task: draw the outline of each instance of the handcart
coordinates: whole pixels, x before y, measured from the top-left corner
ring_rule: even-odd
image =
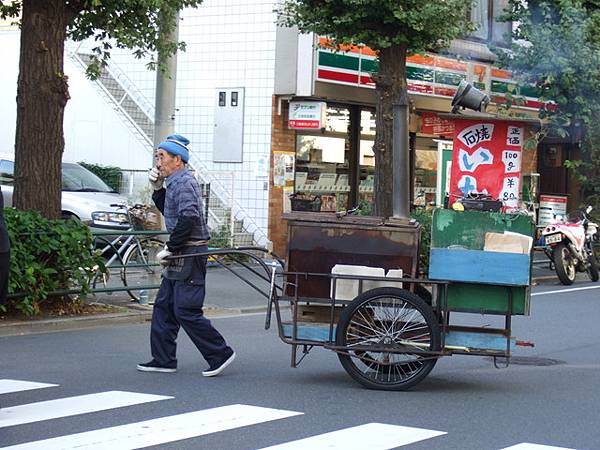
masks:
[[[294,368],[317,346],[336,352],[343,367],[352,378],[368,388],[388,390],[406,390],[422,381],[431,371],[440,357],[458,354],[491,356],[497,366],[499,357],[506,365],[516,345],[533,345],[515,339],[511,334],[511,316],[529,314],[532,249],[524,247],[524,252],[483,250],[490,234],[523,238],[534,236],[534,226],[528,216],[474,211],[458,212],[440,208],[434,212],[431,235],[431,248],[428,278],[419,277],[418,264],[421,227],[417,222],[319,213],[290,213],[284,217],[288,222],[288,248],[286,262],[279,260],[282,270],[265,263],[260,253],[268,250],[252,247],[209,251],[219,261],[223,255],[236,259],[268,284],[268,292],[225,265],[269,300],[265,328],[270,328],[273,313],[280,339],[291,346],[291,364]],[[503,326],[495,327],[452,324],[450,318],[460,313],[491,314],[503,319]],[[248,259],[254,259],[258,264],[248,264]]]

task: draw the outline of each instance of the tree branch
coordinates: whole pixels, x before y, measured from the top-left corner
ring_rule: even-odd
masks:
[[[66,22],[67,26],[71,25],[76,17],[83,11],[87,0],[70,0],[66,6]]]

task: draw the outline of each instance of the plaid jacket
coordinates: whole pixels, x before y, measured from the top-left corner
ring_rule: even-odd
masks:
[[[172,233],[177,223],[179,217],[186,217],[197,218],[192,229],[189,240],[206,240],[210,239],[209,231],[203,214],[204,208],[200,188],[197,181],[187,168],[183,168],[166,178],[166,191],[163,215],[164,213],[166,227],[168,232]]]

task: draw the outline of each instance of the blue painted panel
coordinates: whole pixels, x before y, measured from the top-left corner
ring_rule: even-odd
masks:
[[[447,333],[445,341],[446,345],[466,347],[472,349],[495,350],[503,351],[506,350],[506,338],[502,336],[485,333],[469,332],[451,332]],[[297,339],[310,340],[320,342],[327,342],[329,338],[329,326],[298,324]],[[292,336],[293,326],[290,324],[283,324],[284,335],[290,339]],[[511,337],[511,350],[515,349],[515,339]],[[333,338],[335,341],[335,327],[334,325]]]
[[[297,339],[309,340],[321,342],[329,342],[329,325],[314,325],[298,324],[297,331]],[[293,334],[293,328],[292,324],[283,324],[284,336],[291,338]],[[332,340],[335,341],[336,328],[334,324],[333,331]]]
[[[446,346],[457,346],[466,347],[472,349],[505,351],[507,347],[507,339],[503,336],[486,333],[468,332],[451,331],[446,334],[445,343]],[[510,342],[510,347],[511,351],[515,349],[516,345],[516,339],[511,337]]]
[[[430,257],[429,278],[435,280],[443,280],[490,284],[518,286],[526,286],[530,284],[530,256],[526,254],[491,252],[476,250],[432,248]]]

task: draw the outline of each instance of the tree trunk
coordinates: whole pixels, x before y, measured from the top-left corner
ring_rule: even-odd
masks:
[[[64,41],[66,36],[67,14],[64,0],[23,0],[22,12],[21,42],[17,99],[17,120],[15,150],[15,173],[14,206],[23,210],[38,210],[47,218],[59,218],[61,211],[61,161],[64,148],[63,125],[64,108],[69,98],[67,78],[63,72]]]
[[[402,99],[402,91],[407,89],[406,74],[406,58],[407,48],[403,45],[395,45],[379,51],[379,73],[373,77],[375,81],[377,94],[376,113],[376,136],[373,149],[375,154],[375,181],[374,196],[375,203],[374,214],[383,217],[391,217],[393,212],[393,161],[392,157],[393,139],[393,105]],[[409,157],[408,153],[402,158],[405,163],[409,165]]]

